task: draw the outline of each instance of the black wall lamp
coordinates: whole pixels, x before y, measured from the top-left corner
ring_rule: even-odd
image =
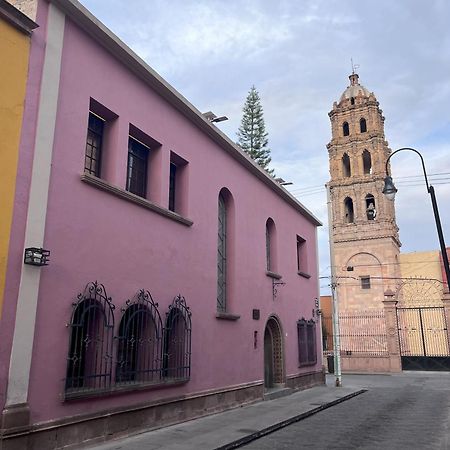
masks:
[[[37,266],[44,266],[48,265],[50,253],[50,251],[42,248],[31,247],[25,248],[24,259],[24,264],[32,265]]]

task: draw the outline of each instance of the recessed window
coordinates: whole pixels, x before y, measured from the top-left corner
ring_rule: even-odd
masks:
[[[144,198],[146,197],[147,189],[147,177],[148,167],[149,147],[129,136],[128,153],[127,180],[126,189],[130,192]]]
[[[354,221],[354,213],[353,202],[351,198],[347,197],[344,201],[344,203],[345,223],[353,223]]]
[[[342,160],[343,176],[346,177],[350,177],[351,175],[351,168],[350,159],[347,153],[344,153]]]
[[[298,338],[299,366],[303,366],[312,365],[316,364],[317,360],[316,337],[316,323],[312,320],[308,320],[302,319],[297,322]]]
[[[297,251],[297,269],[298,273],[304,274],[308,274],[308,270],[307,249],[306,240],[300,236],[297,235],[296,241]]]
[[[276,232],[274,220],[270,218],[266,222],[266,270],[272,272],[276,272],[277,268],[276,247]]]
[[[363,170],[364,174],[371,174],[372,172],[372,166],[371,155],[369,151],[368,150],[364,150],[362,155],[363,163]]]
[[[217,276],[217,310],[220,312],[226,312],[227,294],[227,204],[224,193],[220,192],[218,200],[218,243],[217,266],[218,275]]]
[[[88,129],[86,142],[85,163],[84,171],[95,176],[100,177],[101,161],[102,139],[103,141],[104,124],[105,120],[91,111],[89,112]]]
[[[362,276],[360,277],[361,289],[369,289],[371,288],[370,277],[371,276]]]
[[[172,152],[170,158],[169,183],[169,210],[182,214],[187,214],[187,197],[188,193],[187,178],[187,168],[188,162],[179,156]]]
[[[349,126],[348,122],[344,122],[343,125],[343,136],[349,136]]]
[[[363,133],[367,132],[367,127],[366,120],[365,118],[361,118],[360,121],[360,132]]]
[[[351,105],[354,105],[355,103],[355,98],[353,97],[351,97],[350,102],[351,100]]]

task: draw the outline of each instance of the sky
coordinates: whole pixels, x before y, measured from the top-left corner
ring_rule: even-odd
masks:
[[[328,113],[348,85],[352,59],[357,68],[361,84],[375,94],[385,117],[385,134],[390,148],[413,147],[422,153],[431,184],[435,187],[446,244],[450,246],[450,41],[450,3],[446,0],[367,0],[363,2],[352,0],[230,0],[81,0],[87,8],[198,109],[203,112],[211,110],[218,116],[226,115],[230,120],[216,125],[235,142],[245,99],[253,84],[261,98],[272,157],[272,164],[277,176],[294,183],[286,188],[324,223],[319,232],[319,250],[320,276],[327,277],[330,273],[326,195],[324,185],[330,179],[326,145],[332,137]],[[419,157],[411,152],[400,152],[391,159],[392,173],[397,186],[396,215],[403,252],[424,251],[440,248],[429,194],[426,189]],[[321,287],[326,290],[327,278],[321,280]]]

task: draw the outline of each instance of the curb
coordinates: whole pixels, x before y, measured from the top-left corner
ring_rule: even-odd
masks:
[[[302,420],[315,414],[366,392],[367,392],[367,389],[362,389],[335,400],[300,414],[253,433],[232,442],[216,448],[213,450],[229,450],[238,448],[262,437],[279,430],[294,423]]]

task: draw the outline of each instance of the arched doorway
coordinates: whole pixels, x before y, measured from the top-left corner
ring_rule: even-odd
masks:
[[[282,385],[284,382],[284,367],[283,348],[281,327],[278,321],[275,317],[270,317],[266,325],[264,336],[264,384],[265,388],[271,388],[278,385]]]

